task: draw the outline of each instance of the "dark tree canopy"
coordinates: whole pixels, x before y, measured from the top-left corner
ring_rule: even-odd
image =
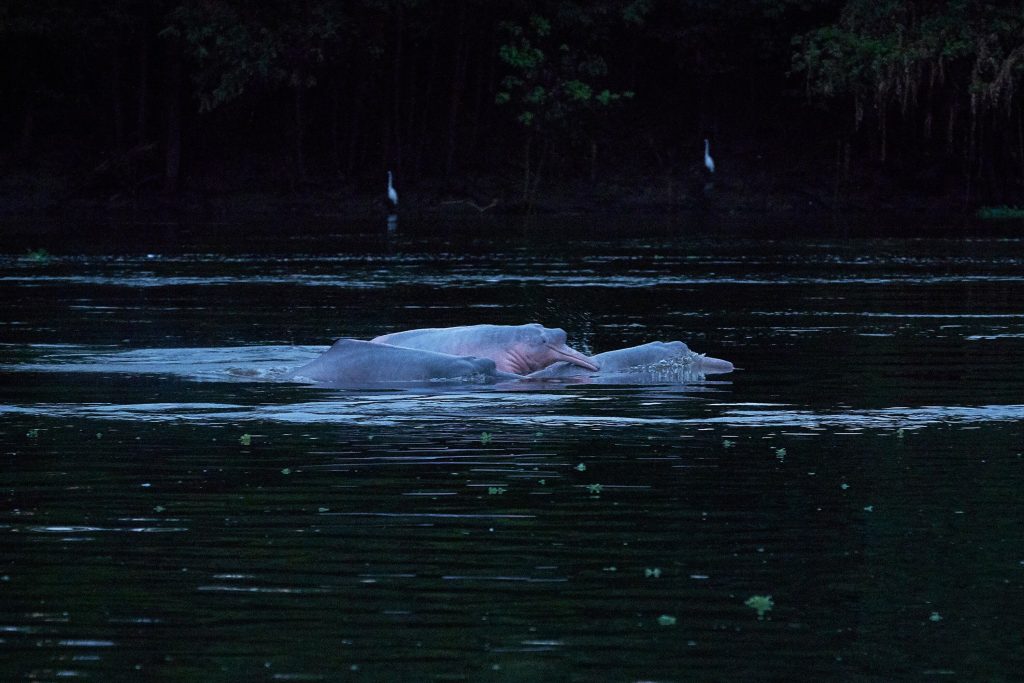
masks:
[[[720,177],[736,184],[794,183],[828,174],[837,188],[863,189],[884,183],[892,189],[977,201],[1019,202],[1024,194],[1024,130],[1021,83],[1024,72],[1024,5],[1017,1],[829,0],[600,0],[596,2],[452,0],[122,0],[101,4],[35,0],[0,0],[0,171],[70,178],[71,192],[138,194],[345,187],[355,191],[376,189],[385,169],[393,169],[406,187],[486,178],[510,197],[527,198],[548,183],[702,178],[702,139],[710,137],[719,153]]]

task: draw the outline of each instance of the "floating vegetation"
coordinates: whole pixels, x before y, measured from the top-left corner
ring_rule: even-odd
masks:
[[[735,443],[734,441],[727,439],[723,439],[722,444],[723,448],[727,449],[733,447]]]
[[[999,206],[987,206],[979,208],[976,214],[978,218],[985,220],[1003,220],[1024,219],[1024,208],[1014,206],[1003,205]]]
[[[575,468],[577,471],[582,472],[587,470],[586,466],[584,463],[579,463]]]
[[[932,613],[929,618],[930,621],[936,623],[942,620],[944,618],[937,612],[932,612]]]
[[[644,574],[646,578],[660,578],[662,573],[662,569],[656,567],[654,568],[645,568]]]
[[[154,506],[153,510],[157,513],[161,513],[165,511],[167,509],[163,506],[159,505],[155,506]]]
[[[787,450],[783,447],[784,448],[776,448],[775,451],[776,458],[780,461],[784,461],[787,454]]]
[[[501,495],[508,491],[506,487],[497,486],[488,487],[488,495]]]
[[[841,484],[840,488],[845,491],[846,489],[847,491],[850,487],[850,485],[849,484],[844,482],[844,483]]]
[[[48,263],[52,257],[47,250],[40,248],[41,249],[31,250],[31,249],[26,252],[25,259],[33,263],[40,264]]]
[[[874,506],[872,505],[868,505],[863,508],[864,511],[870,513],[874,511]]]
[[[600,494],[603,489],[603,485],[598,483],[587,485],[587,489],[590,493],[595,494]]]
[[[244,446],[249,446],[252,442],[252,437],[249,433],[244,433],[239,439],[239,443]]]
[[[491,433],[487,432],[481,432],[480,440],[483,445],[487,445],[491,443],[493,438]]]
[[[281,470],[281,474],[286,475],[290,475],[292,471],[291,470],[290,468],[284,468]]]
[[[757,611],[758,619],[763,620],[765,614],[773,609],[774,603],[770,595],[766,596],[754,595],[745,601],[745,605],[752,608]]]
[[[671,615],[663,614],[658,617],[658,624],[662,626],[673,626],[677,624],[677,618]]]
[[[29,429],[26,433],[27,438],[37,438],[39,435],[39,429],[37,428],[31,428],[33,429]]]

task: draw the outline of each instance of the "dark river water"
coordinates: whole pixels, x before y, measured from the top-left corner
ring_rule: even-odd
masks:
[[[1024,652],[1024,240],[973,236],[878,240],[806,226],[744,224],[691,231],[685,224],[552,219],[448,225],[404,219],[401,227],[305,225],[284,220],[260,227],[135,225],[106,230],[64,230],[10,243],[0,261],[0,680],[243,681],[426,680],[567,681],[1022,680]],[[737,371],[684,385],[428,386],[365,390],[325,389],[279,379],[341,336],[364,338],[412,327],[535,322],[566,329],[571,345],[591,354],[655,340],[676,340],[736,364]],[[47,246],[50,256],[27,257],[26,247]]]

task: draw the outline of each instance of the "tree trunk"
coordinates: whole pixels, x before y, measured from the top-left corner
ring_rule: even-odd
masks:
[[[176,195],[179,189],[182,146],[181,97],[182,82],[181,84],[182,56],[180,45],[175,41],[169,41],[165,43],[167,49],[164,86],[166,94],[165,102],[166,118],[165,167],[163,189],[164,194],[170,196]]]
[[[340,133],[339,128],[341,85],[337,77],[331,77],[330,82],[330,123],[331,155],[333,165],[336,174],[341,176],[342,168],[340,142]]]
[[[414,174],[418,177],[422,174],[424,154],[424,150],[428,148],[428,153],[434,151],[428,147],[432,121],[429,103],[432,101],[437,79],[437,65],[440,48],[440,40],[435,37],[432,41],[430,61],[426,77],[427,84],[423,100],[426,104],[419,121],[419,129],[415,145],[413,162],[412,166]]]
[[[596,170],[598,154],[598,144],[596,139],[591,138],[590,145],[590,166],[589,177],[592,184],[596,181]]]
[[[455,152],[457,144],[458,121],[465,85],[465,78],[467,54],[466,35],[466,1],[460,2],[458,26],[458,31],[454,61],[454,71],[452,80],[448,123],[447,148],[445,162],[445,173],[446,177],[451,175],[453,168]]]
[[[1020,165],[1020,188],[1024,188],[1024,126],[1022,126],[1022,115],[1020,109],[1018,109],[1017,114],[1018,124],[1017,128],[1018,138],[1018,162]]]
[[[137,111],[137,144],[145,144],[148,137],[147,119],[148,115],[148,101],[149,53],[149,43],[144,35],[140,41],[139,60],[139,77]]]
[[[357,80],[355,87],[355,94],[350,111],[347,157],[347,175],[351,178],[355,173],[356,169],[362,158],[362,148],[361,129],[363,118],[364,100],[366,95],[368,78],[367,69],[355,68],[354,73]]]
[[[34,93],[28,92],[25,96],[19,147],[19,156],[24,160],[31,158],[34,142],[35,114]]]
[[[122,65],[120,59],[120,45],[115,45],[112,52],[111,87],[113,123],[114,146],[118,153],[123,152],[125,148],[124,117],[122,71]]]
[[[523,196],[523,202],[528,203],[529,199],[530,183],[531,177],[530,172],[532,133],[528,132],[527,133],[524,150],[524,173]]]
[[[495,57],[495,47],[496,33],[490,30],[487,39],[477,48],[485,50],[482,55],[478,55],[474,61],[477,70],[476,99],[474,106],[474,113],[468,148],[472,150],[479,150],[479,139],[485,116],[485,96],[488,96],[488,104],[493,104],[493,100],[495,77],[495,65],[498,60]],[[479,156],[473,162],[480,162]]]
[[[304,89],[301,83],[294,86],[293,92],[294,110],[294,170],[292,182],[294,190],[296,185],[304,183],[306,179],[306,170],[304,152]]]
[[[401,79],[403,63],[403,19],[402,6],[399,2],[397,6],[396,19],[395,51],[394,64],[394,93],[392,130],[394,143],[394,161],[396,168],[401,168],[402,162],[401,110]]]

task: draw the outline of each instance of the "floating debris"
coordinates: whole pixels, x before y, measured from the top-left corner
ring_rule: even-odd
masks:
[[[774,608],[774,603],[770,595],[766,596],[754,595],[744,602],[745,605],[756,610],[758,615],[758,620],[763,620],[765,613],[770,611]]]

